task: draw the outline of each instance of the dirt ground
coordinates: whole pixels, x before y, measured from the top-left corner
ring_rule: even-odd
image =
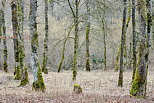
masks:
[[[129,92],[131,84],[132,71],[125,71],[124,74],[124,84],[123,88],[121,88],[117,87],[118,72],[110,71],[97,71],[87,72],[83,71],[81,72],[79,71],[77,76],[77,80],[76,82],[72,82],[72,72],[70,71],[65,71],[61,73],[51,72],[50,71],[48,75],[43,75],[46,87],[46,92],[44,93],[36,92],[32,91],[32,85],[33,77],[32,73],[29,73],[30,84],[24,87],[18,87],[20,82],[21,81],[13,80],[13,73],[10,73],[6,74],[2,71],[0,71],[0,103],[154,103],[154,71],[149,71],[148,77],[147,96],[145,99],[136,99],[130,96],[129,97]],[[83,90],[83,93],[78,95],[77,94],[73,94],[73,84],[76,83],[80,84]]]

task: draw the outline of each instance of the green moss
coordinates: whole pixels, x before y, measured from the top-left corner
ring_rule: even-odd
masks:
[[[141,57],[142,55],[141,50],[145,47],[141,44],[140,43],[138,50],[139,48],[138,59],[137,66],[134,79],[131,87],[130,94],[131,95],[139,98],[143,98],[145,96],[140,95],[140,93],[142,90],[140,89],[144,89],[142,88],[144,84],[145,85],[144,79],[141,75],[140,77],[139,71],[139,67],[141,62]]]
[[[26,67],[24,67],[22,81],[21,79],[20,86],[24,86],[29,83],[28,76],[28,72]]]
[[[44,74],[48,74],[48,70],[46,66],[47,62],[47,57],[44,55],[46,54],[44,54],[42,66],[42,72],[44,72]]]
[[[73,76],[72,80],[75,81],[76,79],[77,71],[75,70],[73,70]]]
[[[15,75],[14,80],[20,80],[21,79],[21,75],[20,66],[16,66],[18,67],[15,67]]]
[[[33,85],[32,89],[36,91],[40,91],[45,92],[46,88],[45,87],[43,78],[41,69],[40,68],[39,66],[37,77],[38,75],[38,80],[34,82],[33,81]]]
[[[36,44],[38,47],[38,36],[37,31],[33,36],[31,42],[31,44]]]
[[[8,70],[7,69],[8,65],[6,61],[4,61],[3,68],[4,66],[4,70],[7,74]]]
[[[77,95],[78,94],[82,93],[82,89],[80,85],[78,84],[74,84],[74,91]]]
[[[78,84],[74,84],[74,87],[80,87],[80,85]]]

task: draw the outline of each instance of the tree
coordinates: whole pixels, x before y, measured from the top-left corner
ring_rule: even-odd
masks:
[[[8,65],[7,60],[7,54],[8,56],[7,51],[7,47],[6,36],[6,32],[5,19],[4,9],[5,11],[4,7],[5,9],[5,2],[7,1],[3,0],[1,2],[1,7],[3,8],[0,8],[0,35],[3,35],[4,37],[3,41],[4,47],[4,51],[3,49],[4,55],[4,60],[3,67],[5,72],[7,73],[8,71],[8,67],[7,69]]]
[[[45,72],[43,73],[48,74],[47,64],[48,62],[48,56],[47,58],[48,50],[48,0],[44,0],[45,4],[45,11],[44,9],[45,15],[45,33],[44,46],[43,60],[42,68],[42,72]]]
[[[78,38],[79,27],[78,26],[79,22],[78,18],[79,19],[78,13],[79,5],[80,0],[75,0],[75,9],[74,11],[71,5],[70,0],[68,0],[68,3],[72,13],[74,19],[75,31],[74,46],[74,50],[73,65],[73,78],[71,79],[76,80],[77,71],[77,67],[78,53],[78,44],[79,46],[78,41],[79,43]]]
[[[136,18],[135,13],[136,10],[134,9],[136,8],[135,5],[135,0],[132,0],[132,24],[133,38],[133,72],[132,81],[134,79],[136,68],[136,23],[135,16]]]
[[[90,0],[86,0],[86,9],[87,7],[86,17],[87,21],[86,19],[86,71],[90,71],[90,59],[89,46],[89,42],[90,44],[89,40],[90,28]]]
[[[140,23],[139,25],[140,29],[140,37],[138,52],[138,58],[136,70],[134,79],[131,87],[130,94],[133,96],[141,97],[145,97],[146,96],[146,92],[147,76],[147,70],[148,72],[146,62],[147,62],[146,59],[146,52],[147,48],[146,43],[147,37],[146,33],[147,15],[146,3],[148,3],[144,0],[137,0],[138,7],[138,11]]]
[[[31,42],[31,47],[32,51],[31,56],[31,62],[33,73],[34,79],[33,86],[33,90],[37,91],[41,91],[43,92],[45,91],[45,87],[43,78],[41,69],[39,65],[38,56],[38,40],[37,25],[36,21],[37,13],[36,15],[37,9],[37,0],[30,0],[30,26]]]
[[[13,37],[14,45],[14,50],[15,64],[15,73],[14,71],[15,78],[13,79],[18,80],[22,79],[21,78],[21,71],[20,67],[19,54],[19,47],[18,49],[19,45],[18,47],[19,43],[18,38],[18,32],[19,34],[18,29],[18,24],[19,26],[18,21],[18,4],[17,6],[18,2],[16,0],[12,0],[11,3],[12,17],[12,23],[13,29],[13,33],[14,39]]]
[[[126,22],[127,8],[127,0],[123,0],[124,5],[123,16],[123,20],[122,31],[121,40],[120,53],[120,64],[119,75],[118,86],[122,87],[123,85],[123,72],[124,66],[123,61],[124,53],[123,55],[124,51],[124,47],[126,46],[125,43],[125,30]]]
[[[21,79],[20,86],[24,86],[29,83],[28,76],[27,68],[25,67],[24,60],[25,56],[24,49],[25,51],[24,46],[24,38],[23,31],[24,17],[24,4],[23,0],[18,0],[17,8],[19,9],[17,9],[18,15],[18,40],[19,44],[18,45],[18,50],[19,56],[20,68],[19,66],[21,73]]]

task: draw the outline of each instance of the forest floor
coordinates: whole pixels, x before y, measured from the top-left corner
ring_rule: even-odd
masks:
[[[70,71],[65,71],[61,73],[49,72],[49,74],[45,75],[43,74],[44,79],[46,87],[46,92],[44,93],[36,92],[32,91],[32,85],[33,77],[32,73],[29,73],[30,84],[24,87],[18,87],[20,82],[21,81],[13,80],[13,73],[10,73],[6,74],[2,71],[0,71],[0,103],[154,103],[154,71],[149,71],[148,77],[147,96],[146,98],[142,99],[136,99],[130,96],[129,93],[130,88],[131,84],[132,71],[125,71],[124,74],[124,85],[122,88],[118,87],[117,86],[118,72],[110,71],[97,71],[87,72],[83,71],[81,72],[79,71],[77,76],[77,80],[76,82],[72,82],[72,72]],[[73,84],[76,83],[80,84],[83,90],[83,94],[73,94]]]

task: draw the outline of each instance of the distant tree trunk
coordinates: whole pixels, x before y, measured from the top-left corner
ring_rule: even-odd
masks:
[[[31,42],[31,47],[32,51],[31,56],[31,62],[33,73],[34,79],[33,86],[33,90],[37,91],[41,91],[43,92],[45,91],[45,87],[43,78],[41,69],[39,65],[38,56],[38,40],[37,25],[36,21],[37,13],[37,0],[30,0],[30,26]]]
[[[4,60],[3,67],[5,72],[7,73],[8,72],[8,68],[6,67],[8,67],[7,60],[7,50],[6,37],[6,32],[5,19],[4,9],[5,7],[5,0],[2,0],[1,3],[2,3],[2,7],[0,11],[0,13],[1,17],[0,15],[1,21],[0,19],[1,23],[0,25],[1,25],[0,29],[2,30],[0,30],[2,35],[5,37],[3,41],[4,47],[4,51],[3,49],[4,53]]]
[[[48,0],[44,0],[45,2],[45,11],[44,9],[45,15],[45,34],[44,47],[43,60],[42,68],[42,72],[45,72],[43,73],[48,74],[47,64],[48,62],[48,56],[47,58],[48,54],[47,56],[48,52]]]
[[[104,62],[103,60],[104,64],[104,70],[108,69],[106,67],[107,63],[106,62],[107,57],[106,54],[107,56],[106,47],[106,39],[105,26],[104,20],[102,18],[102,24],[103,28],[102,26],[103,30],[103,37],[104,49]]]
[[[12,0],[11,4],[12,14],[12,19],[13,33],[14,39],[13,37],[14,45],[14,50],[15,64],[15,73],[14,71],[15,78],[13,79],[18,80],[22,79],[21,78],[20,62],[19,59],[19,52],[18,48],[19,50],[18,46],[19,48],[18,43],[19,45],[18,36],[18,12],[17,1],[13,0]]]
[[[89,41],[90,27],[90,1],[88,0],[86,0],[86,5],[87,11],[86,15],[87,19],[86,24],[86,71],[90,71],[90,59],[89,46],[90,42]]]
[[[140,23],[139,28],[140,26],[140,39],[138,58],[137,66],[135,74],[134,80],[131,87],[130,94],[133,96],[141,97],[145,97],[146,96],[146,92],[147,76],[146,60],[146,49],[147,51],[146,42],[146,24],[147,20],[146,5],[146,1],[142,0],[137,0],[138,6],[138,10]]]
[[[78,44],[79,46],[78,41],[78,34],[79,30],[78,23],[79,25],[78,16],[79,18],[78,14],[79,4],[80,1],[79,0],[75,0],[75,9],[74,11],[71,5],[70,0],[68,0],[68,2],[70,9],[71,9],[74,20],[75,30],[74,46],[74,50],[73,65],[73,78],[72,78],[75,82],[77,73],[77,67],[78,53]]]
[[[124,66],[123,62],[124,54],[125,40],[125,31],[126,21],[127,9],[126,5],[127,7],[127,0],[123,0],[124,5],[123,16],[123,21],[122,30],[121,41],[121,45],[120,49],[121,47],[120,58],[120,64],[119,75],[118,86],[121,87],[123,86],[123,72]]]
[[[70,34],[74,26],[74,24],[70,29],[67,36],[64,41],[63,46],[62,55],[58,68],[58,72],[60,72],[65,58],[65,54],[66,44]]]
[[[75,16],[74,20],[75,28],[75,32],[74,45],[74,53],[73,66],[73,78],[71,79],[76,80],[77,71],[77,67],[78,53],[78,44],[79,46],[78,41],[78,34],[79,30],[78,25],[79,21],[78,23],[78,13],[79,5],[79,1],[77,0],[75,0]]]
[[[132,0],[132,24],[133,38],[133,73],[132,80],[134,80],[135,73],[136,69],[136,23],[135,16],[136,18],[135,13],[135,9],[136,3],[135,5],[135,0]]]

